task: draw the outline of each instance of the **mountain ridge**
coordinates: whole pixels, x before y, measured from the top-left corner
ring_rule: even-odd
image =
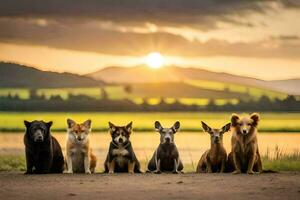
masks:
[[[65,72],[62,73],[47,71],[40,70],[34,67],[27,66],[8,62],[0,62],[0,87],[18,87],[22,88],[25,87],[33,88],[37,87],[44,88],[57,88],[62,87],[60,88],[73,87],[84,87],[99,86],[104,84],[104,81],[95,80],[89,77],[79,75]]]
[[[223,72],[215,72],[207,70],[202,68],[188,67],[168,66],[158,69],[152,69],[144,65],[138,65],[140,66],[128,67],[129,68],[115,66],[107,67],[88,74],[85,76],[91,77],[97,80],[102,80],[108,83],[125,84],[143,83],[160,82],[180,82],[186,80],[199,80],[214,81],[230,83],[243,85],[262,88],[295,95],[300,95],[300,88],[294,87],[291,82],[295,83],[296,82],[300,84],[300,79],[268,81],[246,76],[241,76]]]

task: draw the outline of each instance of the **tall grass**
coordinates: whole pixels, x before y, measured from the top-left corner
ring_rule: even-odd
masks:
[[[284,171],[300,171],[300,152],[295,150],[295,151],[291,153],[287,153],[282,149],[277,146],[273,151],[269,151],[264,155],[262,157],[263,166],[264,170]],[[25,171],[26,167],[25,157],[22,155],[0,155],[0,171]],[[195,172],[196,168],[196,162],[195,164],[192,158],[190,163],[184,163],[184,171],[188,173]],[[140,161],[142,170],[146,171],[149,158],[145,158],[145,159]],[[102,163],[97,167],[97,172],[102,172],[103,168]]]
[[[272,154],[271,152],[268,148],[266,154],[262,156],[262,160],[264,169],[269,169],[277,171],[300,171],[300,154],[299,150],[295,150],[294,152],[290,153],[288,153],[283,149],[276,146]]]
[[[3,155],[1,156],[0,157],[0,171],[25,171],[26,169],[25,164],[26,166],[25,157],[21,155]]]

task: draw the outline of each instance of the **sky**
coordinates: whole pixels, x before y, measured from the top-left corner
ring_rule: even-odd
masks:
[[[63,72],[65,71],[82,74],[89,73],[108,66],[121,66],[128,67],[142,64],[147,53],[154,52],[159,52],[165,57],[166,65],[174,65],[184,67],[199,67],[214,71],[225,72],[269,80],[293,78],[300,78],[300,0],[155,0],[30,0],[1,0],[0,13],[0,60],[21,63],[47,70]]]

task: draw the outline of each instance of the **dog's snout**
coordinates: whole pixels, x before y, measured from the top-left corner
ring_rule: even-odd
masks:
[[[214,141],[216,143],[218,143],[220,141],[220,137],[219,136],[215,136]]]
[[[43,136],[42,135],[38,135],[36,139],[36,141],[40,141],[38,142],[43,141]]]
[[[243,134],[246,134],[247,132],[247,130],[243,130]]]
[[[119,143],[123,143],[123,139],[121,138],[119,138]]]
[[[82,140],[80,136],[77,136],[77,140],[80,141]]]
[[[166,143],[170,143],[171,141],[171,137],[167,137],[169,136],[165,137],[165,139]]]

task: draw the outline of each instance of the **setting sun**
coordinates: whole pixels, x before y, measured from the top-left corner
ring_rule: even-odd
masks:
[[[146,56],[145,61],[145,62],[149,67],[154,68],[158,68],[162,67],[165,63],[165,60],[163,56],[158,52],[153,52],[151,53],[150,53]]]

